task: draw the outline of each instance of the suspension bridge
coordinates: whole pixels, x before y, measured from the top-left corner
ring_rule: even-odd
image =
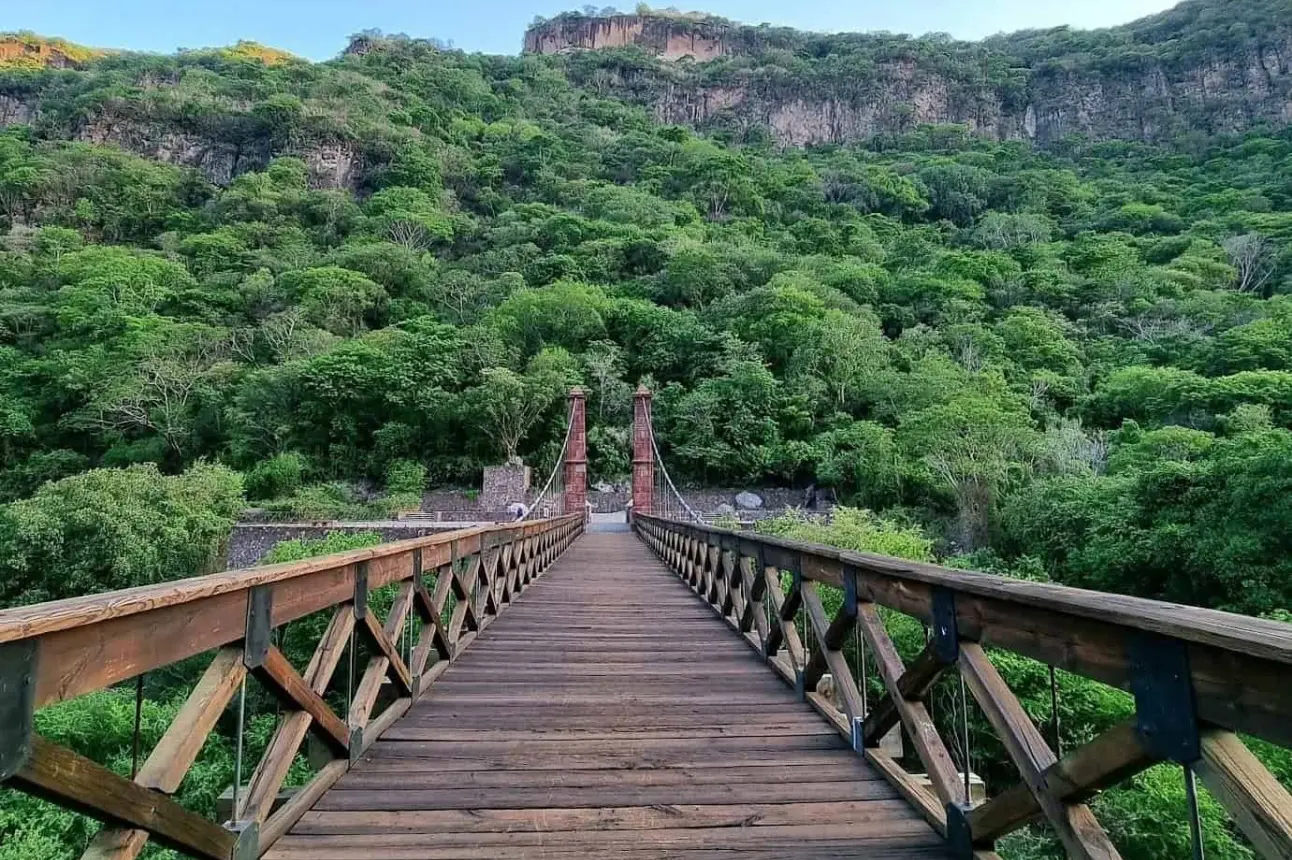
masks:
[[[129,860],[152,842],[208,860],[394,860],[398,858],[995,858],[996,840],[1028,824],[1049,829],[1072,859],[1121,856],[1086,801],[1154,764],[1177,767],[1190,802],[1178,821],[1200,858],[1205,835],[1195,789],[1203,783],[1262,858],[1292,858],[1292,797],[1249,749],[1250,738],[1292,747],[1292,627],[1208,610],[1002,578],[716,528],[702,523],[669,479],[653,429],[648,391],[634,398],[632,529],[589,530],[585,518],[587,473],[583,394],[573,392],[561,460],[525,519],[318,558],[0,612],[0,782],[103,821],[84,857]],[[124,775],[41,736],[38,710],[139,678],[201,654],[207,667],[168,730]],[[1094,738],[1066,737],[1057,717],[1037,722],[1022,706],[991,658],[997,652],[1029,658],[1048,673],[1058,715],[1056,670],[1127,690],[1134,714]],[[228,820],[215,820],[176,801],[185,776],[213,733],[234,745],[236,765]],[[969,729],[971,709],[1008,755],[1020,777],[986,797],[971,780],[978,752]],[[247,686],[261,688],[281,704],[272,737],[254,750],[247,738]],[[913,618],[926,629],[924,648],[905,662],[890,633],[897,616]],[[285,654],[283,629],[309,623],[319,631],[312,656]],[[932,710],[937,685],[951,686],[950,706]]]

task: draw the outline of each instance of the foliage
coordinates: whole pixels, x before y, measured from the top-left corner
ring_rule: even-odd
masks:
[[[273,499],[294,495],[299,489],[308,470],[308,464],[303,456],[294,452],[287,452],[273,457],[258,464],[249,471],[245,480],[247,497],[252,500]]]
[[[375,546],[382,542],[381,536],[375,532],[338,531],[329,531],[324,537],[316,539],[301,538],[278,542],[260,561],[262,565],[283,563]]]
[[[694,130],[662,124],[648,108],[663,87],[751,82],[768,97],[828,91],[859,99],[895,64],[969,83],[947,92],[954,101],[988,91],[1014,106],[1026,97],[1027,75],[1071,76],[1247,58],[1254,34],[1286,28],[1286,9],[1270,0],[1231,0],[1222,10],[1196,2],[1115,31],[1031,31],[972,45],[946,40],[724,26],[737,53],[710,63],[662,66],[635,50],[518,57],[471,56],[423,41],[362,33],[346,56],[316,65],[246,43],[227,50],[75,58],[75,69],[0,68],[0,96],[19,120],[0,134],[0,601],[19,603],[167,579],[208,570],[241,504],[239,470],[252,499],[273,514],[304,519],[381,518],[416,505],[426,484],[469,483],[502,458],[552,463],[566,431],[562,396],[576,383],[587,391],[592,479],[621,480],[629,470],[631,391],[642,381],[654,390],[656,439],[675,479],[694,484],[828,486],[847,504],[830,523],[802,516],[765,524],[774,532],[920,559],[949,555],[961,566],[1283,618],[1292,601],[1292,350],[1292,131],[1265,127],[1217,135],[1223,99],[1199,104],[1160,126],[1164,144],[1066,139],[1048,147],[982,139],[957,126],[913,127],[857,145],[782,150],[758,127]],[[1155,827],[1177,797],[1154,775],[1105,796],[1129,857],[1174,858],[1179,845]],[[1113,692],[1063,675],[1062,724],[1085,739],[1125,709]],[[68,856],[79,825],[32,814],[17,849],[26,856]],[[1037,721],[1048,716],[1048,678],[1037,664],[1001,662]],[[888,620],[904,656],[923,646],[918,623]],[[983,774],[999,785],[1002,761],[982,728]],[[1217,840],[1215,856],[1243,856]]]
[[[814,543],[830,545],[846,549],[920,561],[931,561],[933,557],[933,542],[916,526],[909,526],[883,519],[869,510],[837,507],[828,521],[820,517],[793,512],[758,522],[758,532]]]
[[[181,475],[163,476],[151,465],[95,470],[44,485],[33,497],[0,506],[0,604],[30,603],[154,583],[212,571],[243,504],[241,477],[224,467],[198,463]]]

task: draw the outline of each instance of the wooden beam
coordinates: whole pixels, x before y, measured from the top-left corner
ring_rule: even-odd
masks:
[[[967,802],[962,778],[945,745],[941,739],[924,703],[908,701],[899,692],[898,681],[906,671],[874,605],[862,602],[858,607],[858,623],[875,659],[878,669],[890,696],[896,704],[902,723],[925,767],[935,791],[944,804],[963,805]]]
[[[395,610],[400,608],[401,601],[397,600],[393,607],[391,616],[384,627],[374,613],[367,612],[360,627],[361,633],[377,648],[387,661],[387,674],[407,695],[412,693],[412,678],[408,668],[394,643],[402,631],[406,615],[405,611],[395,614]]]
[[[899,695],[907,701],[924,701],[948,666],[938,658],[935,648],[931,643],[903,673],[897,683]],[[901,721],[893,696],[885,695],[866,717],[863,731],[866,744],[873,746]]]
[[[278,648],[271,645],[262,666],[252,672],[289,709],[306,711],[311,717],[310,727],[326,742],[342,755],[348,754],[349,744],[349,731],[345,722],[335,715],[327,704],[296,671]]]
[[[158,843],[206,860],[231,860],[238,837],[224,828],[186,809],[167,796],[119,776],[85,757],[52,743],[38,735],[32,735],[32,754],[8,785],[121,828],[147,831]]]
[[[262,853],[288,832],[295,823],[314,806],[326,791],[349,770],[349,763],[345,760],[334,760],[326,765],[312,777],[308,783],[293,795],[291,799],[267,818],[259,833],[260,848]]]
[[[140,768],[134,781],[140,785],[169,795],[175,793],[199,754],[208,736],[246,675],[241,648],[225,648],[218,652],[166,732]],[[108,825],[96,835],[82,856],[82,860],[133,860],[143,849],[149,837],[147,830]]]
[[[1008,687],[979,644],[971,642],[961,642],[959,664],[966,683],[991,723],[1069,856],[1075,860],[1120,860],[1120,855],[1088,807],[1079,803],[1067,803],[1051,795],[1043,774],[1057,760],[1040,733]]]
[[[1042,772],[1041,781],[1051,796],[1060,801],[1084,800],[1098,791],[1116,784],[1153,764],[1155,760],[1144,747],[1137,730],[1135,720],[1131,718],[1110,728],[1092,741],[1067,754],[1063,759],[1051,765]],[[1043,813],[1028,782],[1020,782],[966,814],[976,843],[990,843],[1030,822]]]
[[[242,820],[264,821],[269,814],[296,755],[307,734],[314,717],[306,710],[290,710],[285,712],[251,778],[242,812],[234,812]],[[303,679],[318,696],[323,696],[345,650],[355,623],[352,606],[344,605],[336,611],[318,644]]]
[[[826,643],[831,640],[841,642],[841,638],[827,636],[828,631],[835,629],[835,624],[830,623],[819,594],[817,583],[813,581],[805,581],[802,586],[802,597],[808,622],[812,625],[822,646],[817,652],[831,671],[836,689],[840,695],[844,710],[850,720],[860,719],[864,714],[863,703],[850,668],[842,651],[837,647],[832,648]],[[805,671],[805,683],[814,691],[819,675],[815,678]],[[849,628],[855,623],[855,616],[846,617],[841,609],[841,614]],[[814,664],[818,658],[813,655]]]
[[[1211,792],[1228,810],[1241,830],[1266,860],[1285,860],[1292,857],[1292,796],[1250,751],[1240,738],[1232,732],[1211,728],[1202,734],[1202,758],[1195,766],[1196,771]]]
[[[1292,747],[1292,686],[1285,682],[1292,669],[1292,632],[1285,624],[1215,611],[949,569],[897,559],[846,552],[834,548],[697,526],[691,528],[704,535],[729,535],[772,555],[800,557],[807,578],[830,576],[837,565],[857,570],[859,591],[868,600],[926,621],[932,617],[932,592],[937,586],[954,592],[960,636],[1010,651],[1115,687],[1129,688],[1130,669],[1126,656],[1126,639],[1137,631],[1153,632],[1187,642],[1199,717],[1205,722]]]

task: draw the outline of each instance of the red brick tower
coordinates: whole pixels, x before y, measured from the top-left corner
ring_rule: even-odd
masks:
[[[641,384],[634,395],[633,459],[632,494],[633,514],[651,514],[653,509],[654,459],[651,438],[652,413],[651,409],[652,393]]]
[[[586,430],[586,393],[576,385],[569,394],[569,412],[571,425],[569,433],[569,440],[564,463],[564,507],[567,514],[577,513],[585,516],[587,497],[587,453]]]

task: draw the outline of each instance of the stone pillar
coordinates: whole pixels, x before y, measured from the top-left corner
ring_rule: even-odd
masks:
[[[564,507],[567,514],[575,513],[586,516],[587,486],[586,396],[585,392],[576,385],[569,394],[569,419],[571,423],[568,445],[563,466],[564,472]]]
[[[651,438],[652,404],[652,393],[640,384],[634,396],[632,499],[633,514],[651,514],[653,510],[654,459]]]

